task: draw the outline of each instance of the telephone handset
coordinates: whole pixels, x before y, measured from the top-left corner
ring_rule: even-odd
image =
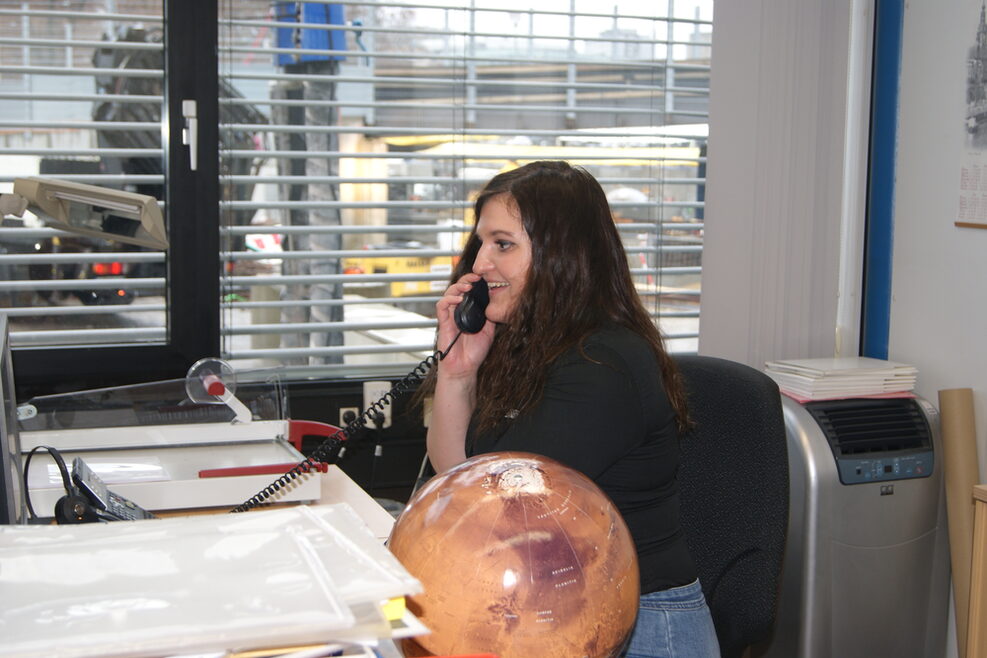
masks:
[[[124,520],[134,520],[156,518],[153,514],[126,498],[109,490],[101,478],[80,458],[76,457],[72,463],[72,481],[78,487],[80,492],[95,509],[95,514],[99,520],[109,521]]]
[[[483,278],[472,284],[471,290],[465,295],[463,301],[454,309],[454,319],[457,326],[462,332],[472,334],[478,333],[484,326],[486,322],[485,310],[489,302],[489,293],[488,284]]]
[[[398,396],[410,390],[424,379],[432,367],[447,354],[458,339],[459,334],[444,351],[437,350],[420,363],[390,390],[339,431],[328,437],[308,456],[275,480],[271,484],[231,511],[235,513],[248,511],[266,502],[278,491],[291,485],[292,481],[318,468],[320,463],[332,463],[340,458],[344,447],[343,442],[360,430],[378,413]],[[489,290],[486,280],[480,279],[474,283],[471,289],[454,311],[454,320],[461,332],[475,334],[483,328],[486,322],[485,310],[489,302]]]

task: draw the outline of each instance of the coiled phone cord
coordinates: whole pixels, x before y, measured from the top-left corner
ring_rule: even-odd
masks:
[[[445,351],[436,350],[417,365],[386,393],[364,410],[359,416],[344,427],[328,437],[305,459],[294,466],[262,490],[240,505],[232,509],[231,513],[245,512],[261,505],[278,492],[303,475],[318,469],[319,465],[325,463],[335,463],[344,440],[350,439],[387,406],[393,403],[397,397],[411,390],[423,381],[431,369],[449,353],[463,332],[459,331]]]

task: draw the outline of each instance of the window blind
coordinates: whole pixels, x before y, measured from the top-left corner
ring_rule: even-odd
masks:
[[[606,189],[640,294],[674,351],[695,351],[698,332],[712,2],[638,3],[615,2],[611,12],[579,0],[556,0],[531,6],[475,1],[440,4],[385,2],[226,2],[220,5],[220,134],[223,356],[239,367],[277,366],[297,376],[376,375],[406,370],[434,348],[434,307],[471,223],[471,196],[497,172],[537,159],[564,159],[591,171]]]
[[[162,135],[163,80],[162,5],[161,0],[121,0],[111,3],[69,2],[0,2],[0,192],[9,193],[16,177],[41,176],[139,192],[162,200],[164,187]],[[0,225],[0,311],[9,316],[14,347],[79,346],[160,343],[167,341],[165,253],[71,234],[47,228],[29,212],[22,217],[6,216]]]

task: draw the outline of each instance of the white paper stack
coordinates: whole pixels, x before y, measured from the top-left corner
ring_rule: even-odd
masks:
[[[406,611],[401,624],[393,624],[387,613],[393,600],[422,591],[421,587],[346,503],[255,512],[75,526],[0,526],[0,656],[156,656],[331,643],[375,644],[379,640],[402,636],[394,628],[406,628],[411,635],[425,631]]]
[[[777,382],[782,392],[802,401],[876,396],[895,397],[906,395],[914,389],[917,377],[917,369],[910,365],[866,357],[841,357],[837,358],[818,358],[769,361],[765,364],[765,373]]]

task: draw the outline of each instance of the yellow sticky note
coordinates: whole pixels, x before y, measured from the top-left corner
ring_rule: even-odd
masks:
[[[405,601],[404,597],[394,597],[382,603],[382,611],[388,621],[392,621],[401,619],[405,611]]]

